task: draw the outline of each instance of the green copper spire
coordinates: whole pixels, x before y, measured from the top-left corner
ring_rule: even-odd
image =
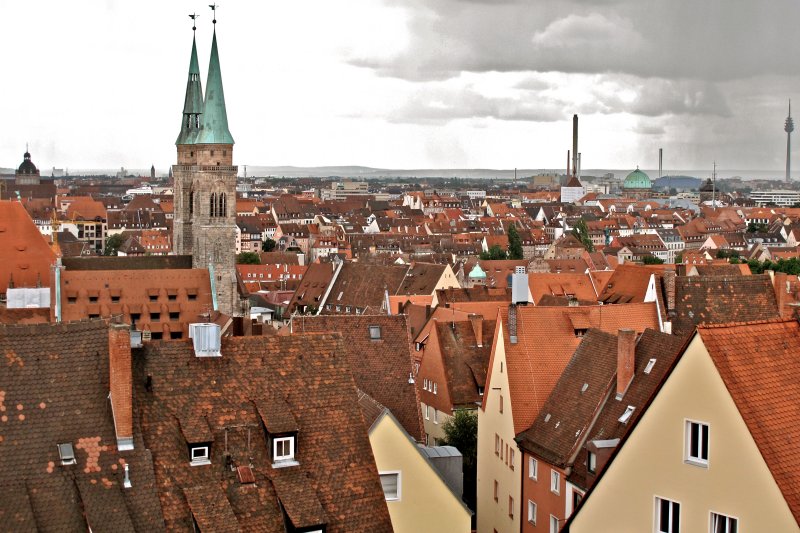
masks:
[[[203,98],[196,45],[196,41],[193,37],[193,42],[190,63],[181,128],[180,134],[176,141],[176,145],[195,144],[201,125],[201,116],[203,112]]]
[[[228,127],[227,117],[216,37],[214,30],[210,59],[201,129],[196,141],[197,144],[235,144]]]

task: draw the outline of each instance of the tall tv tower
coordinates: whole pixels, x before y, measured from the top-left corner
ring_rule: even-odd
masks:
[[[785,179],[788,184],[790,182],[791,160],[791,134],[794,129],[794,125],[793,120],[791,116],[791,101],[789,98],[789,112],[787,117],[785,121],[785,125],[784,129],[787,134],[787,143],[786,166],[786,174]]]

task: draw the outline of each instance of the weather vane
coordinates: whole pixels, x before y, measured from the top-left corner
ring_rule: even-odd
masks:
[[[201,16],[194,13],[192,14],[189,15],[189,16],[193,21],[193,28],[192,26],[193,31],[196,31],[196,18],[198,18]]]
[[[209,5],[213,12],[213,17],[214,17],[212,21],[215,26],[216,22],[216,8],[219,7],[216,3]]]

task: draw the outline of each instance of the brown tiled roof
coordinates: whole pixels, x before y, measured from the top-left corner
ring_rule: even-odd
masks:
[[[502,321],[505,350],[515,432],[520,433],[532,424],[580,342],[582,337],[577,336],[570,317],[576,315],[576,320],[580,319],[582,324],[608,332],[616,332],[622,328],[632,329],[638,333],[648,328],[659,329],[659,320],[655,302],[605,306],[557,307],[517,306],[517,342],[512,344],[509,337],[508,318],[509,308],[501,310],[498,319]],[[491,382],[491,362],[489,378]]]
[[[298,316],[293,319],[292,329],[295,334],[307,332],[338,332],[342,337],[347,357],[357,386],[389,409],[411,436],[421,441],[424,433],[416,386],[407,382],[413,373],[413,361],[411,349],[411,340],[406,316],[369,315],[347,316],[321,316]],[[375,341],[370,338],[369,326],[380,326],[381,338]]]
[[[390,294],[403,295],[431,295],[448,265],[441,265],[421,263],[415,263],[407,271],[400,284],[393,293],[390,288]]]
[[[630,264],[626,263],[618,266],[606,284],[604,289],[598,299],[603,302],[612,303],[625,303],[630,302],[639,303],[644,301],[648,286],[651,276],[655,273],[654,270],[646,266]]]
[[[676,278],[676,318],[674,328],[677,333],[687,334],[699,323],[718,324],[727,322],[765,320],[780,317],[773,286],[768,274],[746,276],[693,276]]]
[[[123,270],[192,269],[192,255],[177,255],[175,256],[117,257],[112,256],[102,257],[78,258],[65,258],[61,261],[68,271],[85,270]]]
[[[239,533],[241,530],[228,500],[219,484],[212,483],[190,487],[183,490],[187,503],[196,523],[201,531],[210,531],[224,533]]]
[[[698,332],[729,392],[796,520],[800,523],[800,415],[797,402],[800,397],[800,358],[800,326],[796,320],[698,327]]]
[[[451,303],[462,302],[480,302],[497,301],[510,303],[511,299],[511,289],[507,287],[487,287],[482,285],[469,288],[460,288],[438,289],[436,293],[439,305],[447,305]]]
[[[325,292],[333,277],[336,265],[329,263],[316,263],[309,265],[298,287],[295,291],[287,307],[287,316],[294,312],[300,306],[306,306],[311,308],[318,309],[321,304],[321,299]]]
[[[0,326],[0,350],[6,357],[0,377],[0,412],[2,419],[0,430],[0,529],[7,531],[23,530],[30,519],[24,507],[25,493],[38,531],[87,531],[87,525],[98,531],[163,531],[164,527],[149,453],[139,435],[134,435],[134,450],[119,453],[109,399],[108,328],[102,320],[58,325]],[[62,467],[57,448],[58,443],[72,443],[77,465]],[[132,488],[123,489],[123,463],[129,463]],[[20,523],[21,527],[5,527],[10,523]]]
[[[158,487],[167,526],[171,530],[191,530],[193,517],[199,512],[214,513],[217,504],[202,504],[206,511],[190,508],[183,490],[216,484],[218,497],[226,499],[241,530],[285,532],[283,507],[289,522],[316,515],[321,505],[329,533],[356,531],[391,531],[390,520],[363,419],[358,407],[356,390],[340,335],[309,334],[286,336],[223,338],[220,358],[197,358],[187,341],[168,341],[152,343],[135,359],[134,396],[140,408],[142,430],[153,451]],[[296,452],[297,465],[273,469],[264,428],[254,402],[269,400],[272,395],[284,398],[299,428]],[[180,431],[176,415],[194,410],[205,413],[213,436],[210,452],[211,466],[190,466],[186,441]],[[241,485],[236,472],[224,467],[227,453],[233,466],[250,466],[256,482]],[[144,389],[147,375],[153,376],[151,392]]]
[[[326,308],[322,310],[323,314],[335,313],[337,304],[344,310],[345,306],[357,307],[366,309],[371,313],[376,313],[385,310],[385,300],[386,290],[390,295],[394,294],[405,278],[408,267],[404,266],[389,266],[369,265],[357,263],[345,263],[342,267],[325,302]],[[331,310],[326,309],[328,305],[332,306]]]
[[[491,319],[485,320],[481,319],[482,335],[482,346],[478,348],[473,325],[470,321],[452,322],[440,322],[436,324],[449,395],[453,406],[457,407],[464,406],[474,407],[480,403],[482,397],[479,393],[478,388],[484,389],[485,385],[489,359],[496,321]]]
[[[546,295],[566,297],[564,296],[571,295],[579,300],[597,302],[597,295],[589,275],[585,273],[562,273],[558,274],[542,273],[530,273],[528,276],[529,287],[535,304],[539,305],[542,299]]]

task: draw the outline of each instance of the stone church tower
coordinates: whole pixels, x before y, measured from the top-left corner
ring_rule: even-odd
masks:
[[[216,35],[214,30],[205,95],[203,99],[195,39],[193,42],[181,129],[177,141],[177,164],[173,166],[175,203],[174,236],[174,250],[177,254],[192,255],[193,268],[208,268],[212,277],[212,289],[216,309],[231,316],[242,315],[243,309],[238,293],[235,266],[235,250],[236,180],[238,169],[232,162],[234,141],[228,127]]]

